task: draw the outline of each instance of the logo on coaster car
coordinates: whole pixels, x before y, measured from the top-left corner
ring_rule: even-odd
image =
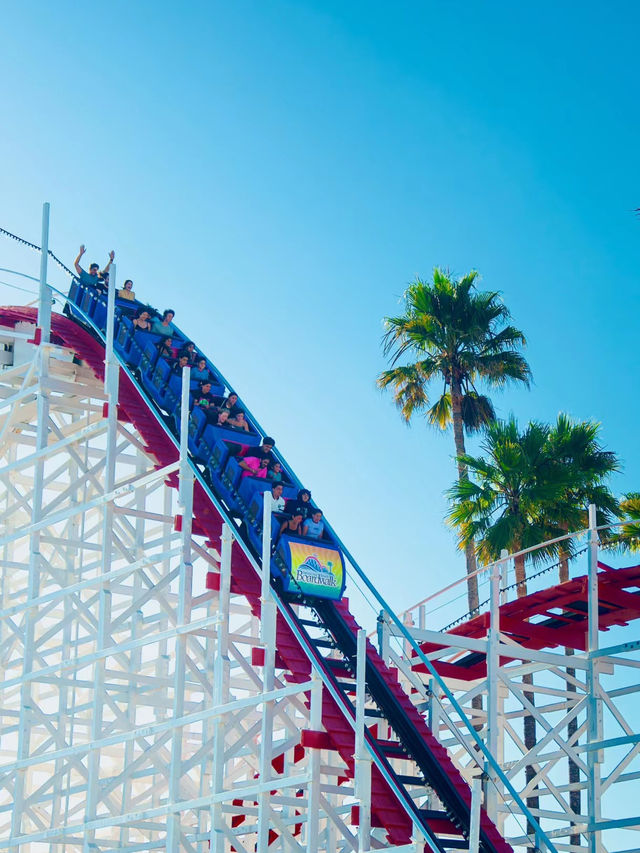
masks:
[[[333,587],[337,587],[337,581],[332,572],[333,563],[331,561],[325,566],[315,554],[309,556],[298,566],[297,575],[298,580],[308,583],[313,583]]]
[[[286,561],[288,565],[287,589],[298,592],[336,600],[340,598],[344,587],[344,567],[340,551],[328,544],[324,544],[289,540],[287,548],[288,552]]]

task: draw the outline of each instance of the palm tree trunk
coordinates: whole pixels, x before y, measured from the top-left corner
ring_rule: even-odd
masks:
[[[524,717],[524,745],[527,752],[531,751],[536,746],[536,727],[535,718],[527,712]],[[529,795],[526,799],[526,803],[529,810],[537,810],[539,807],[539,797],[536,795]],[[536,772],[534,766],[529,764],[525,768],[525,776],[527,786],[535,776]],[[529,685],[533,685],[533,674],[525,674],[522,678],[523,684]],[[533,692],[525,691],[524,696],[533,706],[535,703],[535,695]],[[528,820],[527,822],[527,833],[530,835],[535,835],[535,830]],[[536,848],[528,848],[533,852]]]
[[[569,804],[572,811],[576,814],[580,814],[581,810],[581,790],[570,790],[569,799]],[[580,781],[580,771],[578,765],[570,758],[568,759],[569,781],[570,785],[577,785]],[[569,723],[567,727],[567,737],[569,741],[574,737],[578,729],[578,722],[577,718],[573,718]],[[578,846],[581,844],[581,836],[579,832],[570,836],[570,844]],[[567,692],[576,692],[576,688],[575,684],[567,680]],[[567,668],[567,677],[575,677],[575,668]],[[567,648],[565,652],[573,654],[574,650]]]
[[[525,555],[519,555],[514,558],[515,579],[517,584],[517,597],[519,598],[527,595],[525,563],[526,557]]]
[[[459,481],[468,479],[467,467],[459,461],[459,457],[465,453],[464,433],[462,415],[462,396],[459,384],[454,380],[451,386],[452,412],[454,439],[457,461],[458,477]],[[474,544],[470,542],[465,547],[465,553],[467,577],[467,588],[469,612],[474,613],[479,609],[478,579],[475,573],[477,566]],[[482,712],[483,704],[482,695],[472,697],[472,710]],[[483,729],[483,722],[474,722],[474,729],[479,732]],[[472,713],[472,718],[477,715]]]
[[[458,460],[465,452],[465,447],[462,414],[462,393],[458,382],[454,380],[451,386],[452,416],[455,448],[457,460],[458,477],[459,481],[468,479],[467,467]],[[475,573],[477,566],[474,547],[473,543],[468,543],[465,548],[467,579],[468,605],[471,613],[477,611],[479,605],[478,582]]]
[[[566,583],[569,579],[569,555],[563,548],[560,553],[559,572],[559,583]],[[568,757],[568,774],[570,786],[580,782],[580,774],[579,767],[572,759]],[[572,811],[576,814],[580,814],[581,808],[581,790],[570,790],[569,797],[569,804]],[[576,693],[576,687],[571,679],[575,677],[575,669],[567,667],[567,675],[566,688],[568,693]],[[570,742],[578,730],[578,723],[577,718],[573,718],[567,725],[567,738]],[[581,842],[581,836],[578,832],[570,837],[570,844],[579,846]],[[574,654],[574,648],[565,647],[565,654],[569,656]]]

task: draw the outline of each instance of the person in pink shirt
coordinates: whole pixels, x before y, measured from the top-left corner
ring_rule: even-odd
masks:
[[[247,464],[242,467],[244,468],[241,479],[249,476],[257,478],[267,478],[269,459],[266,457],[262,458],[256,457],[246,457],[243,461]]]

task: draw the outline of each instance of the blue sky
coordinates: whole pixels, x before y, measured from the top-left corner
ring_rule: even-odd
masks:
[[[454,477],[452,440],[417,422],[408,430],[373,381],[384,365],[380,347],[383,315],[396,313],[402,289],[417,275],[428,277],[434,265],[481,272],[483,287],[500,290],[529,341],[527,353],[536,380],[531,391],[511,390],[495,398],[500,414],[552,420],[560,410],[602,422],[604,439],[626,462],[617,490],[640,489],[640,460],[636,449],[640,222],[631,211],[640,206],[637,36],[640,14],[637,3],[574,3],[426,2],[260,2],[116,3],[105,4],[23,3],[3,8],[0,59],[3,88],[0,190],[1,226],[38,242],[41,202],[52,203],[51,247],[71,265],[80,241],[88,245],[88,259],[102,261],[113,246],[120,278],[131,277],[138,295],[177,312],[176,321],[219,365],[254,411],[382,592],[399,610],[464,571],[452,534],[443,526],[444,492]],[[1,241],[0,265],[37,273],[37,258]],[[0,285],[2,302],[22,301],[22,295]]]

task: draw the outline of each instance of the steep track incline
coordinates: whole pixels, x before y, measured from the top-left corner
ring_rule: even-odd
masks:
[[[450,836],[466,836],[469,830],[471,798],[469,789],[443,747],[439,745],[391,671],[385,665],[373,647],[367,644],[367,689],[398,738],[404,751],[438,795],[445,807],[445,813],[429,813],[417,807],[386,757],[391,755],[389,743],[367,734],[369,743],[400,794],[395,793],[374,764],[372,779],[372,802],[373,824],[387,829],[389,843],[401,845],[409,842],[413,819],[441,850],[463,846],[461,837],[457,840]],[[282,602],[277,624],[277,651],[290,681],[304,682],[311,676],[311,657],[335,686],[341,706],[325,689],[322,718],[331,744],[345,763],[352,778],[354,774],[354,730],[347,717],[354,717],[353,706],[291,607]],[[145,396],[125,371],[120,370],[119,417],[132,423],[145,442],[148,453],[162,466],[175,462],[179,456],[176,443],[152,411]],[[102,343],[65,316],[52,315],[52,339],[74,351],[101,379],[104,375],[104,349]],[[338,603],[323,601],[315,608],[323,626],[331,634],[346,660],[354,660],[357,626],[344,599]],[[232,590],[245,596],[255,616],[260,617],[260,579],[243,550],[234,542],[232,561]],[[213,543],[218,544],[224,519],[201,481],[196,480],[194,496],[194,523]],[[484,853],[509,853],[511,849],[483,810],[481,814],[480,841]],[[36,310],[22,307],[0,308],[0,325],[10,327],[21,321],[36,323]],[[177,476],[171,476],[167,485],[177,487]],[[284,618],[282,608],[287,610],[289,622]],[[296,633],[289,625],[296,624]]]

